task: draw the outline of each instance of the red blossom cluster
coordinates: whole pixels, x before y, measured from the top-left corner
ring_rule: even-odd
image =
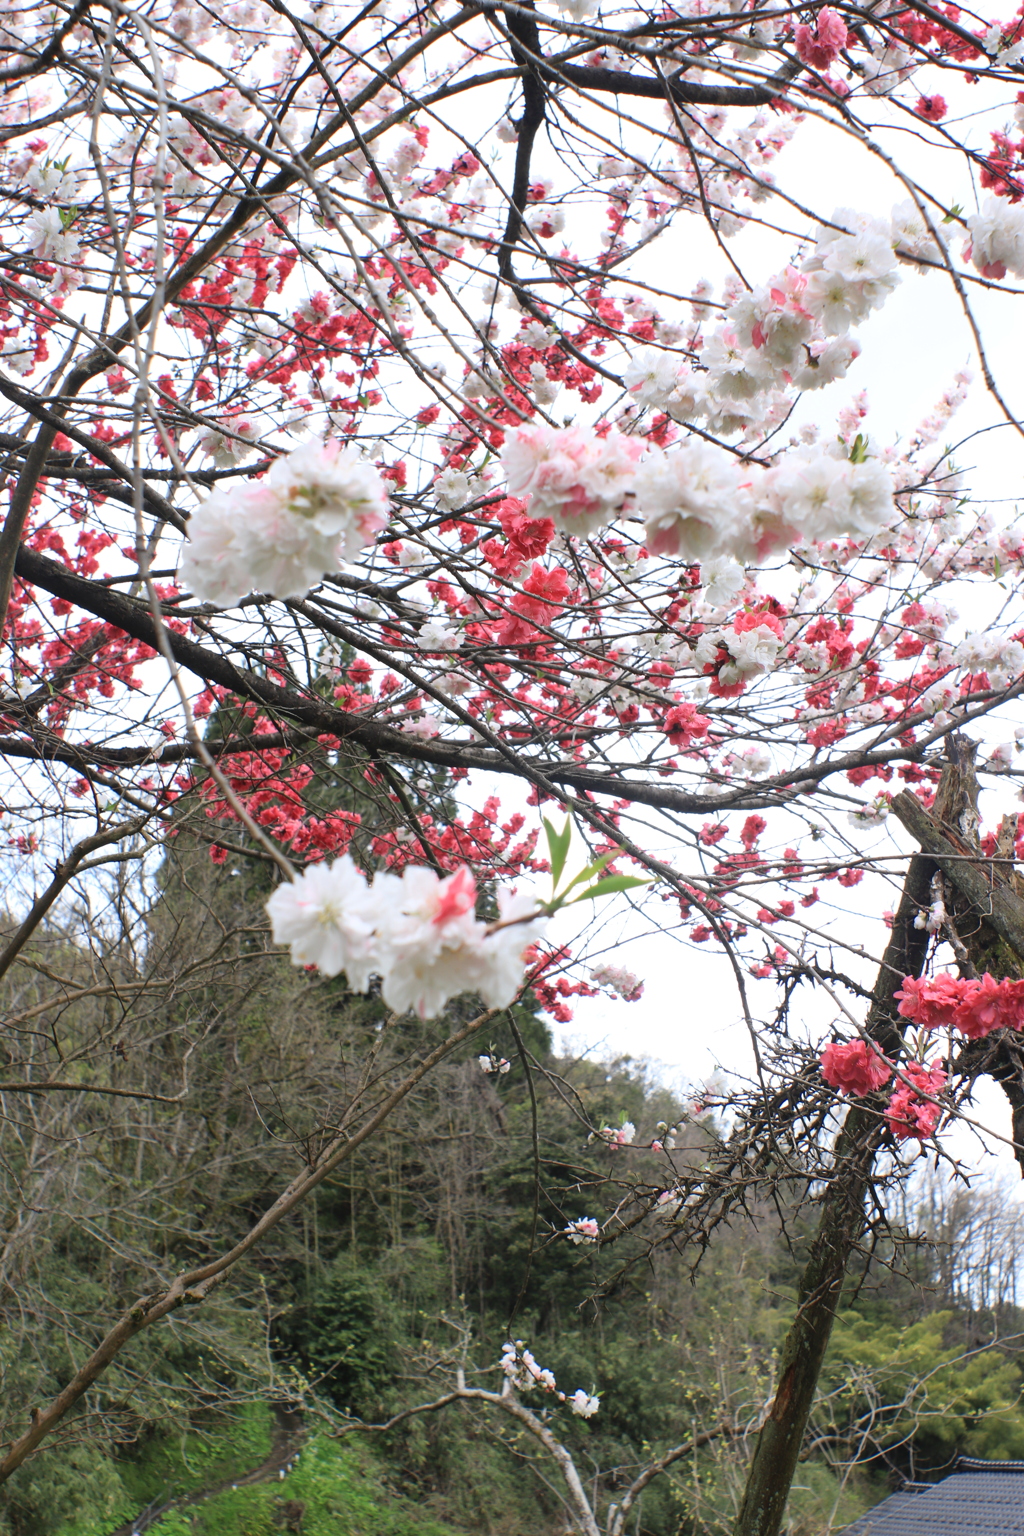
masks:
[[[903,1070],[903,1074],[910,1082],[901,1084],[891,1097],[886,1115],[886,1124],[894,1137],[901,1141],[914,1138],[922,1141],[933,1134],[943,1113],[941,1106],[933,1101],[946,1086],[947,1074],[941,1066],[929,1067],[910,1062]]]
[[[955,977],[947,973],[928,978],[906,978],[900,991],[896,992],[901,1016],[928,1029],[953,1027],[971,1039],[981,1038],[1000,1028],[1024,1029],[1024,981],[997,980],[986,972],[982,977],[973,979]]]
[[[912,1138],[923,1140],[933,1134],[943,1112],[940,1104],[934,1102],[945,1086],[948,1077],[942,1065],[930,1066],[912,1062],[898,1068],[900,1080],[889,1099],[885,1115],[886,1126],[899,1142]],[[831,1043],[820,1055],[821,1073],[825,1081],[844,1092],[861,1098],[886,1086],[897,1069],[894,1063],[873,1042],[858,1039],[845,1043]]]

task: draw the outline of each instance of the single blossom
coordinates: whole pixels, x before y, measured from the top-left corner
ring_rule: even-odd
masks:
[[[823,1050],[820,1059],[822,1076],[827,1083],[855,1096],[863,1096],[884,1086],[892,1078],[893,1064],[877,1047],[861,1039],[845,1043],[832,1043]]]
[[[278,886],[265,905],[271,921],[274,942],[289,944],[293,965],[315,965],[325,976],[334,976],[344,971],[352,991],[365,991],[376,965],[374,926],[367,906],[367,881],[347,854],[330,865],[321,862],[309,866],[291,882]]]
[[[600,1234],[600,1229],[596,1220],[592,1218],[585,1218],[569,1223],[563,1231],[573,1245],[588,1245],[596,1242]]]

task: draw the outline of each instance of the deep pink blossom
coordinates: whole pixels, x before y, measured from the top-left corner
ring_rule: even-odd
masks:
[[[832,1043],[823,1050],[820,1057],[822,1076],[830,1085],[857,1096],[863,1096],[884,1086],[892,1077],[893,1065],[877,1047],[863,1040],[858,1039],[847,1043]]]
[[[900,1000],[898,1012],[901,1016],[929,1028],[945,1027],[953,1024],[963,999],[964,981],[949,974],[942,974],[932,978],[905,978],[901,989],[893,995]]]
[[[931,978],[906,978],[900,991],[894,995],[900,1000],[899,1014],[927,1028],[954,1027],[972,1039],[981,1038],[999,1028],[1024,1029],[1024,982],[1005,979],[997,980],[987,973],[976,979],[959,978],[944,974]]]
[[[844,22],[837,12],[827,7],[818,13],[816,30],[806,25],[797,26],[794,34],[797,53],[803,62],[813,68],[821,70],[828,69],[848,40],[848,32]]]
[[[929,97],[922,96],[916,104],[914,110],[917,115],[926,121],[939,122],[945,117],[948,109],[945,99],[939,95],[934,95]]]
[[[943,1112],[940,1105],[929,1100],[942,1092],[947,1080],[945,1070],[940,1066],[930,1067],[912,1063],[904,1067],[904,1075],[910,1083],[902,1083],[891,1096],[886,1116],[886,1123],[894,1137],[901,1142],[914,1137],[922,1141],[933,1134]],[[930,1098],[922,1098],[920,1094],[928,1094]]]

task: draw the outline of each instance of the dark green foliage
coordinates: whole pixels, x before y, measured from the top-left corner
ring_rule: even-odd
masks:
[[[313,1279],[301,1298],[278,1319],[275,1344],[282,1355],[295,1358],[311,1388],[345,1411],[373,1418],[387,1397],[405,1343],[402,1313],[380,1276],[344,1254]]]

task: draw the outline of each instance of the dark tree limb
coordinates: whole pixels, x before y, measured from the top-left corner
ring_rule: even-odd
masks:
[[[215,684],[264,706],[283,730],[289,725],[355,742],[371,751],[443,766],[476,769],[544,781],[545,792],[557,794],[556,784],[586,796],[605,795],[684,814],[723,813],[731,809],[776,808],[790,798],[808,792],[825,779],[853,768],[921,758],[921,746],[893,745],[810,763],[758,783],[712,793],[688,793],[662,784],[584,768],[571,756],[551,759],[491,749],[472,740],[418,740],[392,727],[283,687],[178,633],[168,630],[167,641],[177,663],[206,682]],[[61,564],[23,545],[17,556],[16,574],[19,578],[69,602],[156,650],[159,642],[148,607],[107,585],[80,577]],[[368,650],[365,637],[348,630],[359,650]],[[339,633],[343,627],[322,618],[323,628]]]
[[[976,843],[978,793],[973,744],[958,733],[947,740],[947,762],[931,814],[910,791],[894,797],[893,810],[924,850],[911,859],[900,905],[878,976],[865,1031],[893,1059],[899,1055],[903,1033],[893,997],[903,978],[922,974],[930,936],[913,925],[917,914],[931,905],[931,878],[939,869],[960,895],[952,918],[973,962],[997,974],[1019,977],[1024,969],[1024,901],[1009,884],[1013,861],[986,860]],[[853,1102],[836,1145],[833,1175],[822,1203],[822,1216],[800,1284],[798,1311],[783,1346],[776,1395],[756,1447],[734,1536],[778,1536],[848,1264],[864,1228],[864,1205],[884,1128],[880,1095]],[[1003,1086],[1013,1109],[1018,1159],[1024,1158],[1024,1051],[1009,1030],[987,1048],[986,1070]]]

